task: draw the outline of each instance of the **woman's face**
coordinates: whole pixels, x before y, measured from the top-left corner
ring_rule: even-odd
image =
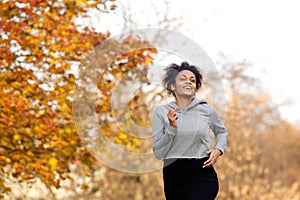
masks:
[[[193,72],[192,72],[188,70],[184,70],[180,72],[179,73],[175,79],[175,85],[172,85],[172,89],[176,91],[175,92],[176,97],[192,97],[195,95],[196,91],[196,78]]]

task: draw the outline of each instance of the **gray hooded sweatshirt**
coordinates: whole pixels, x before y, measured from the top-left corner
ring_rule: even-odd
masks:
[[[217,112],[213,106],[208,104],[205,100],[194,98],[191,103],[187,108],[181,109],[174,101],[168,104],[159,106],[154,111],[152,122],[152,128],[153,150],[155,157],[162,160],[170,158],[201,158],[210,156],[205,152],[210,149],[210,138],[211,140],[210,131],[211,129],[215,137],[215,143],[214,148],[218,148],[223,153],[224,153],[226,146],[228,134]],[[167,115],[170,108],[175,108],[178,116],[177,122],[177,128],[172,127],[169,122]]]

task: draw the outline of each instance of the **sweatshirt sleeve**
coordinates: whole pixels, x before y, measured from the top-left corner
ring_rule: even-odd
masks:
[[[227,139],[228,135],[227,131],[222,122],[215,108],[211,106],[211,122],[210,127],[215,136],[215,144],[214,148],[217,148],[221,150],[222,154],[225,152],[226,147],[227,143]]]
[[[154,156],[158,159],[162,160],[165,157],[168,152],[170,148],[177,131],[177,129],[171,126],[170,126],[169,122],[165,120],[164,112],[163,112],[161,107],[158,107],[154,112],[152,122],[152,132],[153,148]]]

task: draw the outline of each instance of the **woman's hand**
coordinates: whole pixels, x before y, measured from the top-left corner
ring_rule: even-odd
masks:
[[[217,149],[218,148],[215,148],[208,150],[207,153],[208,154],[210,155],[208,160],[204,162],[203,168],[207,167],[212,166],[216,163],[219,157],[222,153],[221,150]]]
[[[178,119],[178,116],[175,109],[171,108],[170,108],[167,116],[168,116],[169,121],[171,126],[174,126],[172,127],[177,128],[176,120]]]

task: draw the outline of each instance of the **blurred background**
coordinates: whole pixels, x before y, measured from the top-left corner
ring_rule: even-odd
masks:
[[[154,106],[171,100],[160,86],[131,90],[137,84],[150,84],[160,79],[162,66],[184,60],[178,56],[163,50],[140,37],[133,35],[116,39],[118,34],[141,28],[152,28],[174,31],[184,35],[199,44],[211,58],[218,71],[224,87],[226,102],[224,121],[229,133],[227,150],[215,166],[219,176],[220,190],[217,199],[260,200],[300,200],[300,155],[299,151],[300,145],[300,96],[296,87],[300,84],[297,71],[300,63],[296,53],[300,44],[299,14],[295,0],[261,1],[194,1],[122,0],[76,0],[72,1],[56,0],[45,1],[41,0],[2,0],[0,4],[0,167],[0,198],[5,199],[148,199],[164,199],[161,169],[140,173],[129,173],[107,165],[100,158],[109,158],[120,162],[125,166],[130,165],[128,158],[104,148],[102,144],[107,140],[121,150],[138,153],[151,153],[151,116]],[[112,98],[126,106],[120,108],[112,105]],[[156,36],[157,41],[167,40],[162,32]],[[213,77],[203,76],[208,84],[214,81]],[[96,47],[106,44],[105,51]],[[198,95],[206,94],[205,87]],[[139,126],[138,130],[128,120]],[[95,83],[96,87],[91,89],[91,83]],[[140,161],[133,163],[138,166]]]

